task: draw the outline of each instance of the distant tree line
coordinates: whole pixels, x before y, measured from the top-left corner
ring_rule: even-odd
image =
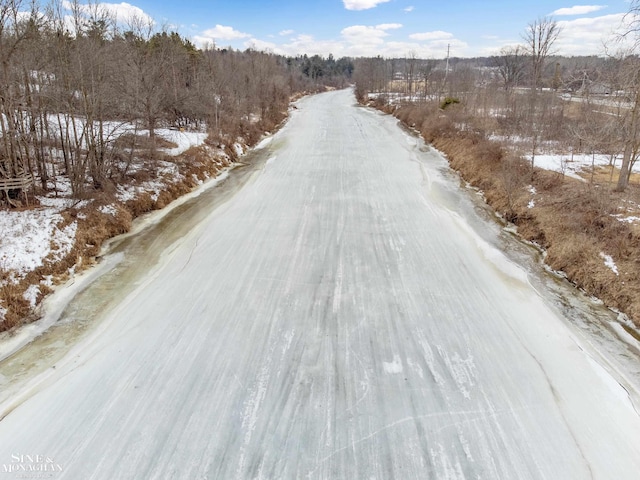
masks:
[[[316,55],[309,57],[307,55],[301,56],[291,59],[291,63],[295,64],[302,72],[307,77],[325,84],[331,84],[342,87],[350,80],[354,69],[354,64],[352,59],[345,57],[335,60],[331,54],[326,58]]]

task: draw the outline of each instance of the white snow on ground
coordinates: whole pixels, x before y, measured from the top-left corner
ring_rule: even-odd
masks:
[[[35,285],[30,285],[30,286],[24,293],[23,297],[30,303],[32,309],[36,307],[38,296],[40,293],[40,288],[39,286],[34,284]]]
[[[184,131],[165,128],[155,130],[156,135],[160,136],[164,139],[178,145],[174,148],[164,149],[166,153],[172,156],[177,156],[189,149],[189,148],[198,146],[203,144],[207,137],[207,133],[201,132]]]
[[[559,153],[555,153],[562,147],[556,142],[543,142],[539,150],[544,153],[536,154],[534,160],[534,166],[544,169],[558,172],[580,180],[584,180],[584,175],[587,174],[592,166],[599,167],[608,166],[612,163],[611,155],[603,154],[577,153],[571,154],[571,152]],[[488,138],[493,141],[500,142],[513,147],[517,147],[521,150],[526,151],[530,147],[531,139],[515,135],[509,136],[491,134]],[[613,160],[615,166],[619,168],[622,162],[622,156],[616,156]],[[633,172],[640,173],[640,162],[637,162],[633,168]],[[531,155],[527,154],[523,156],[526,160],[531,161]]]
[[[535,187],[531,186],[529,187],[529,191],[532,195],[532,196],[536,195],[537,191],[536,191]],[[533,198],[529,201],[528,206],[529,209],[535,207],[535,202]]]
[[[627,223],[635,223],[640,222],[640,217],[635,216],[631,216],[625,217],[618,215],[616,215],[616,219],[617,217],[619,221]]]
[[[55,260],[63,258],[71,249],[75,240],[75,233],[77,225],[73,223],[61,229],[59,225],[64,219],[55,209],[49,208],[19,212],[9,211],[0,211],[0,230],[3,234],[0,238],[0,268],[14,272],[20,277],[42,265],[45,258],[51,254]]]
[[[610,269],[617,275],[619,275],[618,269],[612,257],[602,252],[600,252],[600,256],[604,261],[605,265]]]
[[[629,200],[624,200],[624,206],[621,207],[624,213],[615,214],[612,216],[621,222],[633,224],[636,223],[640,223],[640,216],[637,216],[637,214],[640,210],[640,206],[634,202]]]
[[[100,212],[108,215],[115,216],[117,212],[116,207],[112,204],[108,204],[110,205],[104,205],[99,208]]]
[[[47,257],[53,261],[61,259],[69,253],[75,242],[75,235],[77,226],[75,222],[60,228],[63,218],[55,208],[42,208],[37,210],[17,212],[13,211],[0,211],[0,265],[0,269],[9,273],[9,281],[18,281],[29,272],[42,265]],[[24,297],[34,308],[37,303],[37,299],[40,292],[38,285],[33,285],[24,293]],[[0,298],[0,321],[4,320],[7,311]]]
[[[559,172],[576,179],[585,180],[580,174],[584,175],[584,171],[592,167],[592,164],[596,166],[608,166],[610,163],[610,156],[606,155],[595,155],[595,158],[588,154],[575,154],[572,160],[571,155],[547,154],[535,155],[534,162],[534,166],[548,170]],[[527,160],[531,161],[531,156],[527,155]],[[617,165],[621,163],[618,160]]]
[[[203,144],[207,137],[207,132],[188,131],[171,128],[159,128],[155,130],[155,134],[160,137],[177,145],[177,147],[163,150],[170,155],[175,156],[180,154],[192,147]],[[112,140],[125,133],[134,133],[138,135],[149,135],[149,129],[137,129],[133,124],[126,122],[111,122],[110,121],[102,123],[102,128],[105,136],[108,140]],[[72,131],[74,126],[79,137],[81,137],[86,127],[84,118],[67,118],[61,117],[62,129]],[[56,115],[49,115],[49,128],[54,132],[59,133],[61,130],[59,120]]]
[[[145,193],[149,193],[153,201],[157,200],[161,192],[166,189],[167,183],[171,183],[181,177],[177,164],[158,160],[156,163],[157,168],[156,170],[159,178],[143,182],[136,185],[125,185],[127,186],[118,185],[117,190],[116,198],[122,202],[134,199],[139,195]]]

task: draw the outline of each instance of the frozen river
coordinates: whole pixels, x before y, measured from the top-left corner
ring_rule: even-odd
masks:
[[[164,248],[156,265],[104,312],[102,320],[64,356],[23,384],[0,404],[0,479],[19,478],[29,469],[44,468],[56,479],[608,479],[637,479],[640,474],[640,417],[633,404],[638,395],[638,380],[562,314],[565,310],[529,271],[501,252],[498,226],[476,215],[468,192],[462,191],[440,155],[398,127],[394,119],[356,105],[351,90],[306,97],[265,151],[268,157],[241,188]]]

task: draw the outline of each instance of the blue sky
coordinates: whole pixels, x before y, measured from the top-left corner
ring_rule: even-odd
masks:
[[[612,0],[605,4],[579,4],[554,0],[521,1],[489,0],[270,0],[133,0],[129,3],[104,3],[105,7],[117,14],[122,19],[133,13],[152,18],[158,28],[166,27],[176,30],[201,47],[213,43],[219,47],[229,46],[239,49],[250,47],[287,55],[306,54],[365,56],[375,55],[403,57],[413,53],[422,58],[444,58],[449,44],[452,56],[466,57],[496,54],[503,46],[521,43],[527,24],[541,17],[552,16],[563,28],[557,43],[558,53],[570,55],[603,54],[603,45],[620,26],[630,2],[623,0]]]

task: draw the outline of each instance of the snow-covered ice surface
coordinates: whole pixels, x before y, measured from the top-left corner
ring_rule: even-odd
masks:
[[[288,124],[274,139],[273,162],[163,254],[163,261],[118,304],[94,330],[63,359],[0,404],[0,468],[16,469],[2,478],[20,478],[14,455],[45,455],[59,468],[54,479],[250,478],[635,479],[640,471],[640,418],[629,397],[638,398],[636,377],[625,378],[622,387],[613,363],[600,356],[529,282],[527,274],[474,228],[483,221],[466,218],[457,182],[448,177],[446,162],[438,153],[406,138],[393,119],[356,106],[350,91],[339,91],[302,99]]]

